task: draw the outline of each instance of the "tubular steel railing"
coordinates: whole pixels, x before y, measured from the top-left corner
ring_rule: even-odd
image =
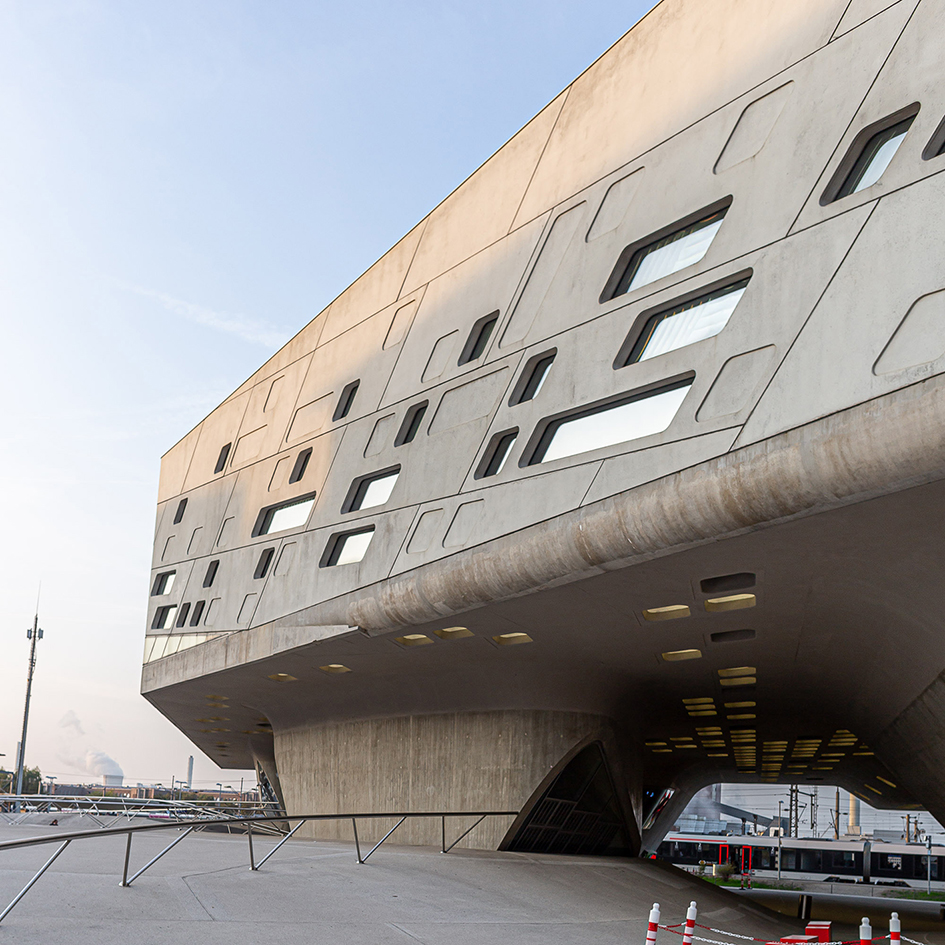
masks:
[[[358,864],[362,864],[408,819],[437,818],[441,820],[441,853],[448,853],[488,816],[517,816],[519,811],[436,811],[430,812],[380,812],[349,814],[275,815],[243,817],[199,818],[195,822],[151,823],[113,828],[58,833],[40,837],[0,842],[0,851],[30,847],[46,844],[57,844],[55,851],[0,914],[0,923],[7,916],[72,842],[85,839],[122,835],[127,835],[120,886],[128,887],[161,858],[190,834],[212,826],[240,824],[245,826],[248,839],[250,870],[255,872],[296,833],[304,823],[314,821],[351,821]],[[133,836],[138,833],[172,829],[182,830],[181,834],[138,870],[129,876]],[[358,831],[358,821],[388,819],[399,818],[397,823],[363,856]],[[256,862],[253,837],[254,828],[268,830],[298,821],[260,861]],[[450,817],[477,817],[477,821],[448,845],[446,841],[446,819]]]

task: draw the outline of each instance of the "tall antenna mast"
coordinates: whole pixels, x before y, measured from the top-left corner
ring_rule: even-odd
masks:
[[[43,636],[43,630],[38,627],[38,613],[39,597],[32,627],[27,630],[27,638],[31,641],[22,733],[17,761],[15,794],[20,797],[23,793],[24,768],[32,684],[36,661],[36,644]],[[19,801],[15,807],[19,811]]]

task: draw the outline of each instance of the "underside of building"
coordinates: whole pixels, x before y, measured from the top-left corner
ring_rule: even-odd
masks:
[[[926,809],[945,821],[945,553],[945,176],[945,0],[664,0],[163,457],[142,688],[146,697],[221,767],[255,767],[290,813],[501,809],[521,813],[483,821],[462,843],[482,848],[633,855],[654,848],[692,794],[710,782],[837,784],[880,809]],[[419,821],[401,829],[407,842],[435,843],[441,825]]]

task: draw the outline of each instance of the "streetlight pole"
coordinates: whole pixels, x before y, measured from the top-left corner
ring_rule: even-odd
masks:
[[[21,796],[23,792],[24,766],[31,694],[31,690],[36,661],[36,645],[39,639],[42,639],[43,631],[38,628],[38,611],[34,618],[33,628],[27,630],[27,638],[31,640],[29,663],[22,732],[17,762],[16,783],[16,795]],[[16,805],[17,812],[20,808],[19,800]]]
[[[782,817],[782,806],[783,802],[779,799],[778,806],[778,846],[777,859],[778,879],[781,880],[782,856],[782,836],[783,832]]]
[[[931,893],[931,883],[932,861],[932,839],[931,834],[927,834],[926,837],[927,859],[927,891],[930,896]]]

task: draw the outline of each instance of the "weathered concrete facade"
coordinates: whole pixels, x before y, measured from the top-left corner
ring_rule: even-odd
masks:
[[[222,766],[263,765],[295,810],[526,808],[580,745],[599,740],[636,844],[653,795],[673,787],[676,799],[715,779],[838,783],[881,807],[925,806],[945,817],[945,741],[939,713],[945,658],[940,602],[945,592],[939,536],[945,474],[945,176],[945,0],[664,0],[163,458],[143,693]],[[671,327],[729,303],[724,319],[674,343]],[[505,824],[471,834],[472,845],[497,846]],[[604,427],[621,415],[625,436]]]

